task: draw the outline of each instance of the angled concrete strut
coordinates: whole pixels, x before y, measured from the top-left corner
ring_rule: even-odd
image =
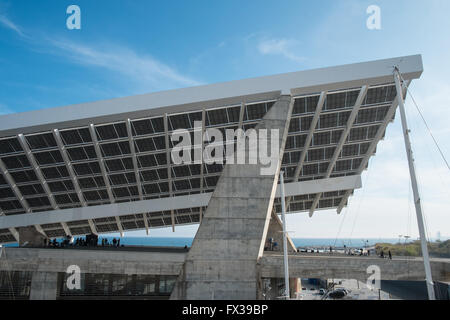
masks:
[[[257,299],[257,259],[262,256],[271,217],[272,209],[278,182],[278,178],[293,106],[293,100],[290,95],[282,95],[267,113],[256,129],[268,129],[268,144],[272,143],[270,129],[279,129],[279,155],[274,173],[270,175],[261,175],[261,168],[266,167],[261,164],[227,164],[225,167],[210,201],[176,284],[170,299],[213,299],[217,300],[232,299]]]

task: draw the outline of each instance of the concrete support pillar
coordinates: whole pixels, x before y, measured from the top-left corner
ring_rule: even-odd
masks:
[[[272,211],[273,203],[293,105],[291,97],[282,95],[255,129],[268,129],[267,141],[270,148],[272,142],[270,132],[271,128],[278,130],[279,156],[277,160],[275,173],[268,175],[262,175],[260,170],[267,165],[257,164],[226,164],[219,180],[187,257],[170,299],[213,299],[217,300],[232,299],[257,299],[258,283],[257,260],[262,256]],[[247,145],[246,150],[247,155],[249,150]]]
[[[57,279],[58,273],[54,272],[40,272],[36,271],[38,272],[33,272],[32,276],[31,285],[30,296],[30,300],[56,300],[57,294]]]
[[[297,296],[297,292],[298,294],[301,290],[301,286],[300,279],[298,278],[290,278],[289,281],[290,293],[290,297],[291,299],[295,299]]]

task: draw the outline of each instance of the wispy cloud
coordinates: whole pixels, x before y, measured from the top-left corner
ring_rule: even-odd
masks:
[[[270,55],[268,54],[276,55],[280,55],[290,60],[297,62],[304,62],[305,58],[294,53],[294,48],[300,43],[296,40],[292,39],[266,39],[259,42],[258,48],[259,52],[264,55]]]
[[[132,87],[132,93],[169,89],[186,86],[191,86],[200,85],[200,82],[180,73],[173,68],[151,56],[152,55],[139,54],[133,50],[122,45],[114,44],[109,44],[105,45],[97,44],[92,45],[83,43],[76,43],[70,40],[63,38],[52,38],[41,36],[28,37],[21,26],[14,22],[4,14],[0,12],[0,24],[9,29],[14,31],[30,44],[33,49],[49,54],[64,56],[67,60],[81,65],[102,68],[119,74],[124,81]]]
[[[130,49],[122,46],[114,45],[92,45],[92,46],[73,42],[66,40],[49,40],[52,46],[60,51],[56,54],[61,54],[78,64],[103,68],[112,71],[117,72],[125,76],[134,83],[138,83],[140,87],[151,89],[164,89],[181,86],[192,86],[202,84],[197,81],[181,74],[172,68],[149,55],[141,55]]]
[[[26,37],[26,36],[22,30],[23,29],[9,19],[6,15],[2,14],[0,14],[0,24],[9,29],[12,30],[22,37]]]

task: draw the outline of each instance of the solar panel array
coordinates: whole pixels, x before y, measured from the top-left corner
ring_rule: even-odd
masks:
[[[205,128],[217,128],[223,132],[227,129],[237,129],[242,121],[243,130],[255,127],[276,101],[259,101],[245,106],[242,114],[240,105],[223,106],[219,108],[199,107],[199,111],[177,114],[166,115],[108,123],[97,123],[90,126],[35,133],[23,136],[13,136],[0,139],[0,157],[8,173],[0,175],[0,211],[6,215],[23,214],[50,210],[152,199],[201,193],[213,191],[223,169],[223,164],[210,164],[174,165],[168,157],[167,148],[173,148],[170,138],[166,146],[166,136],[177,129],[188,129],[193,136],[195,121],[201,121],[204,108]],[[294,181],[294,176],[309,130],[314,129],[311,143],[297,181],[323,179],[361,89],[354,88],[328,93],[316,127],[311,129],[311,123],[318,104],[320,93],[296,97],[282,164],[286,183]],[[361,164],[396,95],[395,85],[387,84],[369,88],[364,100],[332,172],[331,177],[354,175],[362,172]],[[164,212],[142,213],[119,217],[123,230],[145,229],[145,218],[150,229],[172,225],[170,210]],[[175,211],[175,224],[199,223],[200,207],[194,207]],[[347,190],[322,193],[317,209],[337,207]],[[309,210],[316,194],[292,197],[289,211]],[[118,228],[115,217],[92,220],[98,232],[117,232]],[[88,220],[68,222],[67,225],[73,235],[91,233]],[[65,236],[65,232],[60,223],[41,226],[49,237]],[[1,229],[0,242],[15,241],[8,229]],[[280,205],[277,199],[274,207],[279,213]],[[22,201],[18,196],[18,191],[23,197]]]

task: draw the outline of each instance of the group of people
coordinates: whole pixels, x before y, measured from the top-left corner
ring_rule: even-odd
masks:
[[[266,245],[264,249],[266,251],[277,251],[278,249],[278,244],[273,238],[269,238],[267,241]]]
[[[107,238],[102,238],[101,245],[102,247],[107,246],[120,247],[120,237],[119,239],[113,238],[110,243]]]
[[[62,241],[58,241],[55,239],[51,240],[45,239],[44,244],[45,247],[56,247],[60,248],[69,247],[98,247],[98,235],[90,234],[85,237],[81,237],[75,238],[69,235],[65,237]],[[107,238],[101,238],[101,247],[116,247],[125,246],[120,244],[120,239],[113,238],[110,242]]]
[[[390,249],[388,252],[388,259],[391,260],[392,260],[392,255]],[[380,258],[384,258],[383,259],[385,258],[384,252],[382,249],[380,253]]]

